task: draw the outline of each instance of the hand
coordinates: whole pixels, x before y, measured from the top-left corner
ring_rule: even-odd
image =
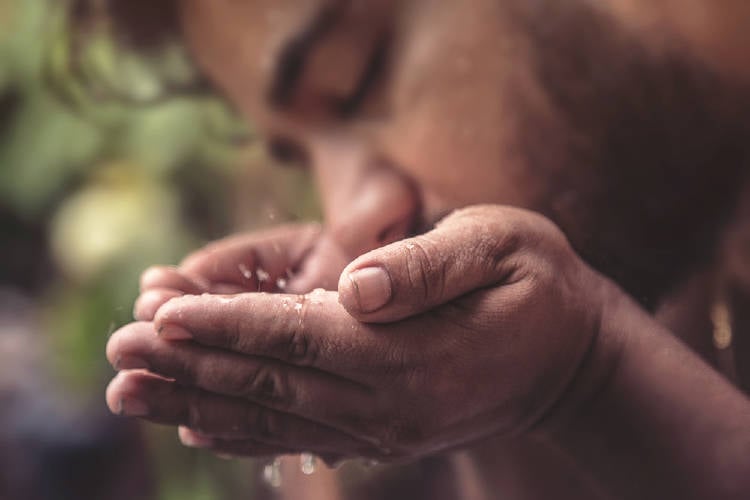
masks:
[[[235,235],[212,243],[188,256],[179,266],[155,266],[148,269],[141,275],[140,286],[141,292],[135,303],[134,318],[140,321],[151,321],[159,307],[169,300],[187,294],[232,294],[263,291],[272,292],[287,291],[293,293],[304,292],[316,287],[334,288],[340,272],[349,259],[341,255],[316,224],[284,226],[256,233]]]
[[[560,231],[550,221],[528,211],[494,206],[479,206],[455,212],[429,233],[369,252],[349,264],[340,277],[339,292],[316,292],[304,295],[246,293],[232,296],[186,296],[172,299],[159,309],[152,323],[133,323],[113,334],[106,353],[118,369],[145,368],[150,371],[124,371],[110,384],[106,400],[114,411],[183,427],[181,434],[184,443],[236,455],[264,455],[308,451],[330,457],[370,456],[381,460],[409,459],[467,443],[492,435],[522,433],[540,422],[561,401],[599,333],[604,280],[577,257]]]

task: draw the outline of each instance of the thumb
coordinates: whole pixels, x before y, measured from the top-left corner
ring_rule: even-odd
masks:
[[[477,206],[455,212],[439,223],[434,230],[416,237],[399,241],[369,252],[357,258],[346,267],[340,277],[338,287],[340,303],[356,318],[366,322],[392,322],[424,312],[477,289],[511,281],[516,268],[515,259],[507,258],[519,247],[520,235],[518,220],[520,210],[494,206]]]

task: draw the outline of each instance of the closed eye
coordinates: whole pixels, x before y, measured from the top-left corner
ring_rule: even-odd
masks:
[[[354,90],[351,95],[335,104],[338,116],[343,119],[350,119],[360,111],[363,105],[368,99],[373,91],[376,90],[383,79],[387,65],[390,48],[390,42],[388,38],[384,36],[382,40],[377,44]]]
[[[275,161],[281,165],[289,166],[306,167],[309,163],[309,157],[305,148],[299,143],[289,138],[280,135],[270,136],[266,143],[267,152]]]

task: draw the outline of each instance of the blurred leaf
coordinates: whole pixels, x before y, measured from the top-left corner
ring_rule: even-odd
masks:
[[[39,71],[44,52],[44,45],[40,42],[50,21],[49,9],[50,5],[47,0],[0,0],[0,89],[15,81],[23,85],[36,82],[39,75]]]
[[[56,198],[72,176],[86,169],[96,154],[101,143],[100,131],[90,123],[72,114],[58,102],[37,88],[33,88],[24,95],[8,135],[0,138],[0,196],[24,215],[36,215],[52,199]]]
[[[119,156],[128,157],[133,163],[146,166],[156,175],[163,175],[190,158],[199,143],[205,140],[204,125],[200,119],[200,104],[189,100],[181,99],[164,102],[154,107],[139,110],[133,118],[123,129],[116,146]]]
[[[176,44],[145,57],[120,48],[103,32],[91,32],[77,53],[71,49],[81,33],[72,32],[63,13],[67,2],[56,0],[0,0],[0,102],[5,113],[0,119],[0,200],[24,228],[50,229],[50,247],[27,258],[45,258],[50,251],[59,267],[50,274],[47,288],[38,299],[45,312],[46,328],[57,350],[48,363],[84,394],[100,391],[103,381],[113,373],[103,354],[109,332],[131,320],[132,304],[138,292],[138,277],[142,269],[156,263],[173,264],[202,239],[231,231],[316,214],[316,201],[306,172],[273,168],[254,139],[253,131],[218,97],[204,90],[183,47]],[[206,454],[179,446],[172,429],[148,427],[160,479],[160,500],[234,499],[250,496],[260,476],[258,463],[220,461]],[[281,216],[271,221],[269,207]]]
[[[62,376],[67,385],[83,394],[101,386],[101,382],[111,374],[112,370],[103,354],[109,335],[131,317],[131,305],[126,301],[122,301],[119,292],[122,288],[113,288],[107,283],[101,283],[94,286],[79,288],[71,288],[60,284],[52,289],[48,297],[45,317],[47,330],[55,348],[56,356],[49,361],[55,372]],[[127,287],[129,296],[133,296],[137,290],[137,283],[132,283]]]
[[[185,249],[187,237],[180,219],[178,198],[175,192],[167,186],[150,182],[128,164],[118,164],[99,171],[93,181],[73,196],[69,197],[60,208],[53,221],[51,242],[54,256],[63,272],[77,282],[88,282],[116,262],[148,263],[172,257]]]

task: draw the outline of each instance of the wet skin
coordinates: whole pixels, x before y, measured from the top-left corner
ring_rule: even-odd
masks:
[[[679,16],[666,1],[651,11],[636,2],[616,1],[595,8],[582,1],[561,6],[478,0],[467,2],[346,2],[329,7],[318,1],[193,1],[184,2],[183,22],[187,41],[207,74],[272,139],[304,152],[322,195],[325,226],[288,227],[222,241],[196,253],[177,268],[154,268],[144,274],[134,322],[112,335],[106,354],[120,372],[108,389],[107,400],[114,411],[180,426],[182,442],[225,453],[256,456],[309,450],[331,459],[366,456],[386,461],[408,461],[495,437],[528,436],[564,450],[616,495],[742,496],[748,492],[741,458],[750,418],[748,401],[680,344],[638,302],[650,308],[711,255],[721,222],[731,210],[742,180],[748,117],[743,87],[747,71],[733,55],[731,29],[718,41],[684,21],[692,11],[681,5]],[[711,394],[726,411],[707,412],[701,395]],[[717,9],[705,22],[722,26],[732,17]],[[660,37],[643,30],[649,19],[660,19]],[[290,269],[295,273],[282,291],[273,286]],[[723,458],[705,464],[692,449]],[[677,471],[653,479],[662,462]],[[730,439],[739,444],[731,450],[720,444]],[[319,286],[330,292],[307,293]]]

